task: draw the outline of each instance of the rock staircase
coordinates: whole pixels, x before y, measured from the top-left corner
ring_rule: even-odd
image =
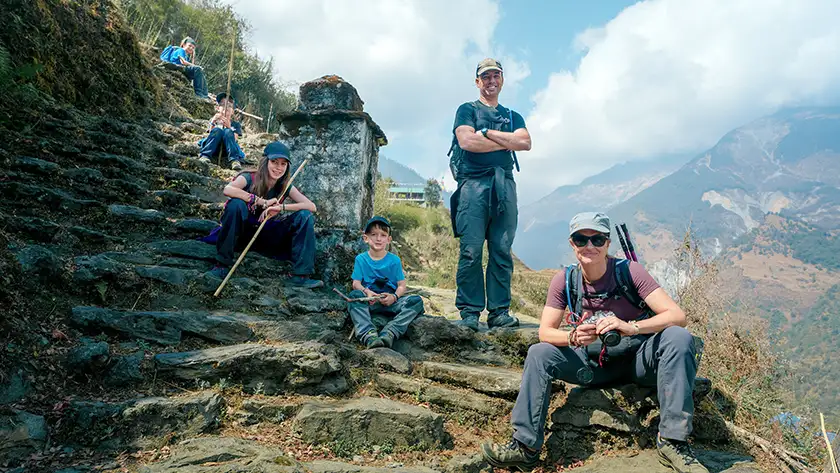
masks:
[[[45,378],[18,376],[0,388],[0,467],[6,471],[283,472],[475,472],[487,469],[476,452],[479,441],[509,436],[508,416],[521,381],[521,361],[536,338],[536,325],[473,333],[433,313],[419,318],[393,349],[363,350],[348,337],[351,328],[343,301],[327,290],[302,290],[284,285],[283,264],[251,252],[218,299],[211,295],[221,281],[206,274],[213,264],[216,249],[195,239],[214,228],[224,199],[221,189],[234,172],[198,161],[195,143],[203,134],[203,116],[124,122],[55,106],[38,125],[39,142],[20,138],[19,153],[2,157],[9,164],[0,171],[0,221],[23,273],[42,288],[38,298],[50,298],[64,328],[45,342],[44,351],[61,373]],[[612,464],[602,452],[624,455],[641,452],[631,463],[648,471],[665,471],[650,455],[651,426],[655,427],[656,407],[650,392],[627,387],[610,390],[582,390],[556,383],[545,471],[585,459],[582,471]],[[700,441],[733,447],[715,428],[715,416],[698,412]],[[737,463],[742,472],[751,468],[748,457],[707,452],[720,472]],[[259,135],[245,139],[245,153],[255,157],[271,136]],[[195,101],[181,107],[211,115],[208,105]],[[698,401],[709,391],[708,384],[698,383]],[[170,88],[186,87],[169,76]]]

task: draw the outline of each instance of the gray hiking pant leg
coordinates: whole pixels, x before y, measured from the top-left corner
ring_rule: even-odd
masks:
[[[409,295],[398,299],[396,303],[388,307],[381,306],[383,310],[388,312],[390,316],[393,315],[393,319],[384,326],[382,332],[389,331],[395,335],[395,338],[401,338],[406,332],[410,324],[416,317],[424,312],[424,305],[421,297],[417,295]]]
[[[505,195],[504,212],[498,215],[491,216],[488,231],[488,265],[486,271],[486,276],[488,321],[497,316],[505,316],[509,311],[511,296],[511,278],[513,270],[513,260],[511,250],[518,223],[518,214],[516,190],[516,185],[513,179],[505,179]]]
[[[646,340],[636,354],[634,366],[634,381],[640,385],[657,386],[657,390],[660,407],[660,417],[659,432],[663,438],[685,441],[692,431],[694,410],[693,391],[697,368],[695,343],[691,334],[684,327],[672,326]]]
[[[546,417],[547,418],[553,378],[579,385],[577,371],[584,366],[585,355],[582,350],[578,350],[568,347],[558,347],[545,342],[530,346],[524,365],[521,386],[511,416],[511,421],[514,431],[513,437],[527,447],[538,450],[543,446]],[[616,372],[604,370],[594,367],[593,384],[605,383],[618,376]]]
[[[376,330],[371,317],[371,306],[366,302],[352,302],[348,303],[350,316],[355,329],[356,336],[360,342],[365,343],[367,337],[367,333],[372,330]],[[364,291],[354,290],[349,295],[350,298],[358,298],[365,297]]]
[[[460,251],[458,267],[456,278],[457,289],[456,298],[456,307],[460,310],[462,317],[469,316],[478,316],[485,307],[485,289],[484,276],[482,270],[482,259],[484,243],[486,238],[490,214],[489,201],[491,186],[491,178],[467,179],[462,185],[456,216],[456,229],[460,236]]]

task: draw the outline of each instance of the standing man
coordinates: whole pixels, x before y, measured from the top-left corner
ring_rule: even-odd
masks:
[[[463,325],[477,332],[479,317],[485,306],[489,312],[488,323],[489,328],[518,326],[519,321],[509,313],[511,294],[510,286],[513,267],[511,249],[518,221],[516,186],[513,177],[513,169],[516,162],[515,151],[531,150],[531,139],[522,115],[500,105],[498,99],[504,82],[503,69],[499,61],[487,57],[477,65],[475,83],[480,92],[478,101],[463,103],[457,110],[453,130],[452,159],[450,163],[458,187],[451,200],[452,220],[455,236],[460,238],[460,256],[456,279],[457,285],[456,307],[460,310]],[[486,272],[486,293],[485,288],[485,276],[482,272],[482,255],[485,239],[488,245],[489,260]]]

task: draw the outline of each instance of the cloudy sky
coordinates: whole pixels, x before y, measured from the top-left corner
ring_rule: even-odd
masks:
[[[576,183],[619,162],[654,159],[666,155],[688,156],[713,145],[726,131],[785,106],[836,104],[840,101],[840,7],[838,0],[624,0],[554,0],[228,0],[252,24],[251,47],[262,57],[274,56],[277,75],[284,80],[299,83],[327,74],[338,74],[357,87],[367,110],[386,132],[390,142],[380,153],[410,166],[429,178],[447,176],[448,150],[454,113],[460,103],[475,100],[474,65],[485,56],[497,57],[505,67],[506,82],[500,101],[523,114],[533,139],[532,151],[518,154],[523,171],[517,175],[521,204],[536,200],[560,185]]]

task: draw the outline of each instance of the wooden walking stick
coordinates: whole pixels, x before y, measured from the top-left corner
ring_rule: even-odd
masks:
[[[233,101],[231,95],[231,82],[232,78],[233,64],[236,40],[236,27],[234,24],[234,31],[232,37],[231,50],[229,62],[228,78],[227,83],[226,94],[226,98],[228,102],[233,108]],[[221,160],[222,152],[224,148],[223,142],[219,147],[219,153],[217,157],[217,165],[221,166]],[[229,155],[232,150],[228,150]]]
[[[242,261],[249,250],[257,238],[269,218],[264,218],[251,240],[241,254],[223,281],[214,293],[214,297],[218,297],[224,287]],[[304,160],[291,177],[280,195],[282,200],[284,199],[295,178],[308,161],[308,158]]]

